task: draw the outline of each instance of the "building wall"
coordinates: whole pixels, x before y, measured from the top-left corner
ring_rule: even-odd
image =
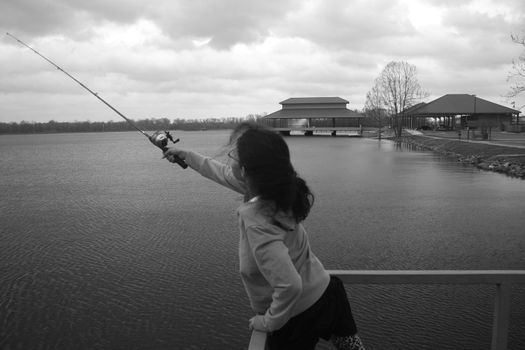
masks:
[[[289,128],[314,127],[321,127],[325,128],[336,127],[351,127],[353,128],[361,126],[361,118],[312,118],[294,119],[290,118],[288,119],[262,119],[264,125],[269,126],[275,128]]]

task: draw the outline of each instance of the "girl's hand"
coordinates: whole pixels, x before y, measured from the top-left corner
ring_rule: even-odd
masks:
[[[178,148],[170,147],[172,148],[167,148],[163,153],[163,158],[166,158],[169,162],[178,164],[183,168],[185,169],[189,166],[183,161],[186,157],[187,151]]]
[[[256,315],[249,320],[249,329],[251,330],[255,330],[259,331],[266,332],[268,331],[266,327],[265,328],[264,316],[262,315]]]
[[[170,147],[163,152],[163,158],[165,158],[172,163],[175,163],[179,160],[177,159],[184,160],[186,155],[186,151],[178,148],[172,147]]]

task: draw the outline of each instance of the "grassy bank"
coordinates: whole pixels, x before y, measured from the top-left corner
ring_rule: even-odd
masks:
[[[469,142],[464,142],[457,140],[429,138],[430,137],[410,135],[401,137],[401,142],[427,149],[455,158],[461,162],[469,163],[478,168],[485,170],[498,172],[506,174],[510,176],[525,179],[525,149],[501,146],[481,143]]]

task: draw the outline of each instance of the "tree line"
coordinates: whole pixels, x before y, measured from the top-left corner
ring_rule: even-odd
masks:
[[[0,122],[0,134],[19,134],[42,133],[63,133],[86,132],[106,132],[129,131],[136,131],[133,127],[124,120],[116,122],[112,121],[102,122],[81,121],[67,122],[60,122],[51,120],[47,122],[31,122],[23,121],[19,123],[13,122],[8,123]],[[143,119],[134,121],[138,128],[145,131],[168,130],[179,130],[190,131],[214,129],[232,129],[241,123],[247,121],[258,121],[263,116],[251,114],[243,118],[218,118],[196,119],[177,119],[171,120],[167,118],[159,118]]]

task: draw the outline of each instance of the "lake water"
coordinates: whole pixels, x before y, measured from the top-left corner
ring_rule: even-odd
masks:
[[[238,272],[236,212],[242,197],[205,179],[188,169],[184,170],[161,159],[161,152],[135,131],[131,133],[109,133],[0,136],[0,349],[246,349],[249,341],[247,321],[252,315]],[[313,249],[328,269],[525,269],[525,218],[524,214],[525,182],[463,165],[429,152],[400,147],[391,142],[343,137],[293,137],[287,138],[297,171],[307,180],[317,198],[306,224]],[[490,349],[495,286],[372,286],[352,285],[347,288],[360,332],[369,349]],[[228,139],[228,131],[178,132],[182,146],[223,159],[220,151]],[[509,349],[525,349],[525,286],[514,287]],[[327,343],[321,342],[318,349],[329,349]]]

